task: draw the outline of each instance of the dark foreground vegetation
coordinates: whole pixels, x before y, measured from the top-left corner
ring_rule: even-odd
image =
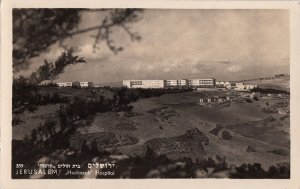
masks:
[[[19,141],[13,141],[13,149],[24,148],[22,153],[27,153],[26,161],[31,160],[32,164],[27,164],[27,168],[38,168],[35,161],[47,154],[47,157],[50,157],[46,163],[50,163],[81,164],[79,171],[88,171],[87,164],[93,162],[93,159],[97,159],[100,162],[110,162],[114,160],[116,167],[113,169],[103,169],[100,171],[114,171],[114,175],[98,176],[95,178],[232,178],[259,179],[267,178],[286,179],[290,178],[290,165],[287,163],[278,164],[270,167],[265,171],[259,163],[249,164],[243,164],[237,167],[233,165],[229,165],[226,161],[225,157],[217,156],[214,158],[208,158],[198,159],[195,161],[189,158],[183,158],[176,160],[172,160],[162,155],[157,155],[149,148],[147,148],[144,156],[134,157],[125,156],[123,159],[116,160],[112,157],[125,155],[117,152],[117,151],[112,152],[104,151],[99,151],[94,148],[84,148],[80,151],[68,155],[61,150],[56,150],[55,153],[49,153],[54,151],[58,144],[62,141],[65,146],[59,144],[59,148],[66,148],[68,145],[66,141],[56,138],[52,145],[30,146],[33,144]],[[67,170],[61,169],[63,170],[56,175],[46,175],[43,179],[62,178],[70,178],[77,179],[83,177],[79,175],[67,175]],[[17,153],[18,154],[13,154],[14,161],[22,162],[23,159],[21,155],[26,155]],[[30,175],[14,175],[13,173],[12,178],[28,178]],[[69,138],[65,133],[61,136]],[[16,170],[14,166],[12,170]],[[13,151],[17,152],[18,150]]]
[[[59,96],[58,93],[50,94],[41,94],[39,90],[41,87],[34,83],[30,80],[23,77],[21,77],[17,79],[14,79],[13,84],[13,96],[12,101],[13,113],[16,114],[20,114],[24,112],[24,111],[28,111],[32,112],[36,110],[37,106],[51,104],[64,103],[68,103],[70,99],[63,97]]]
[[[250,90],[252,91],[250,92],[260,92],[264,94],[291,94],[288,92],[283,90],[268,88],[255,88]]]

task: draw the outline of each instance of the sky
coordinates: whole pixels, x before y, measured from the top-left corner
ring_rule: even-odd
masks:
[[[290,47],[289,14],[288,10],[208,10],[151,9],[146,9],[142,14],[142,19],[138,22],[131,25],[132,31],[138,32],[142,39],[138,42],[132,42],[129,37],[122,29],[116,28],[112,31],[115,44],[124,47],[124,50],[116,55],[109,50],[105,43],[98,44],[99,50],[93,51],[93,41],[92,32],[76,36],[70,40],[65,41],[65,46],[74,46],[78,48],[78,54],[87,60],[87,64],[81,64],[67,67],[64,73],[59,77],[57,81],[92,81],[96,83],[116,82],[128,79],[152,79],[215,78],[219,80],[236,80],[266,77],[281,73],[289,73],[289,55]],[[23,70],[20,74],[25,75],[35,70],[44,59],[55,60],[64,50],[56,44],[50,47],[49,51],[31,60],[32,64],[29,70]],[[83,13],[79,29],[99,24],[103,18],[103,12]]]

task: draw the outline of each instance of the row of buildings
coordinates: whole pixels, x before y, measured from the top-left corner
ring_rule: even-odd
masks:
[[[83,82],[76,81],[72,82],[60,82],[56,83],[58,87],[76,87],[85,88],[89,88],[94,87],[93,82]]]
[[[253,99],[261,97],[261,93],[259,92],[243,93],[245,92],[235,92],[233,93],[224,95],[220,95],[210,96],[204,97],[199,99],[199,105],[207,105],[213,103],[221,103],[235,101],[243,101],[246,99],[248,99],[253,100]]]
[[[164,88],[168,88],[187,87],[204,87],[211,88],[215,87],[216,82],[215,79],[211,78],[209,79],[194,79],[170,80],[123,80],[123,86],[127,87],[128,88],[150,88],[155,89]]]
[[[221,81],[217,81],[212,78],[208,78],[210,79],[192,79],[170,80],[123,80],[123,86],[129,88],[134,88],[153,89],[176,88],[190,88],[204,90],[227,89],[235,90],[240,91],[248,91],[250,90],[258,87],[258,85],[239,83],[225,82]],[[73,82],[60,82],[56,83],[58,87],[68,87],[89,88],[96,87],[98,86],[94,86],[93,82],[84,81],[84,82],[75,81]]]
[[[128,88],[136,88],[153,89],[174,88],[183,88],[187,87],[192,88],[222,88],[235,90],[240,91],[248,91],[250,90],[258,87],[258,85],[239,83],[225,82],[221,81],[217,81],[213,78],[208,78],[210,79],[192,79],[170,80],[123,80],[123,86],[127,87]]]

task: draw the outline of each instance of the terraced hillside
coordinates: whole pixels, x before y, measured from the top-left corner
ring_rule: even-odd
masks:
[[[239,165],[246,163],[260,163],[264,167],[268,167],[277,163],[289,162],[289,115],[282,115],[277,112],[267,112],[262,110],[279,102],[284,102],[289,103],[288,99],[260,99],[251,103],[243,102],[233,102],[226,106],[215,107],[201,106],[197,104],[199,98],[208,95],[216,95],[213,93],[199,93],[187,92],[189,93],[169,94],[145,99],[141,99],[136,102],[132,103],[133,109],[131,113],[126,114],[114,112],[97,114],[90,127],[79,128],[78,132],[82,134],[87,133],[112,132],[118,135],[129,135],[138,139],[138,142],[127,145],[121,145],[115,148],[121,152],[133,156],[144,155],[146,147],[150,147],[159,154],[163,154],[172,159],[177,159],[183,157],[189,157],[195,160],[204,157],[214,157],[218,156],[225,157],[228,162],[232,164]],[[194,129],[210,142],[206,145],[193,143],[191,138],[187,133]],[[217,126],[219,125],[218,131],[212,132]]]
[[[288,92],[290,91],[290,77],[288,76],[285,76],[281,77],[274,77],[270,78],[256,79],[244,82],[247,84],[247,83],[252,84],[256,84],[260,86],[262,88],[267,88],[281,90]]]

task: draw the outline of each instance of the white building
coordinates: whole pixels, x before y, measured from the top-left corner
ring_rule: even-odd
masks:
[[[212,99],[210,98],[200,98],[199,101],[200,104],[207,103],[211,103],[212,101]]]
[[[188,82],[189,86],[194,87],[205,87],[209,88],[211,87],[215,87],[216,81],[215,83],[215,79],[211,78],[209,79],[192,79],[188,80]]]
[[[224,87],[228,89],[231,89],[232,86],[230,82],[224,82]]]
[[[177,85],[180,86],[187,86],[188,84],[188,80],[186,79],[180,79],[182,80],[177,80]]]
[[[128,87],[126,88],[131,88],[131,80],[123,80],[123,86]]]
[[[57,86],[62,87],[72,87],[72,82],[61,82],[57,83]]]
[[[164,88],[165,86],[165,81],[163,80],[124,80],[123,83],[124,86],[130,88],[136,88],[155,89]]]
[[[247,89],[251,89],[258,88],[258,85],[251,84],[247,84],[246,87]]]
[[[178,87],[183,87],[188,86],[198,88],[214,88],[215,86],[215,79],[211,78],[212,79],[193,79],[189,80],[185,79],[177,80],[123,80],[123,86],[127,87],[128,88],[165,88],[169,87],[173,88]]]
[[[251,89],[258,88],[258,85],[248,84],[240,83],[236,83],[236,85],[235,90],[240,91],[250,91]]]
[[[178,85],[178,81],[176,80],[166,80],[166,87],[177,87]]]
[[[220,87],[220,88],[224,87],[224,82],[222,81],[216,81],[216,87]]]
[[[80,82],[80,87],[82,88],[86,88],[93,87],[93,82]]]
[[[217,86],[215,87],[221,88],[225,88],[230,89],[231,87],[231,83],[227,81],[226,82],[224,81],[216,81],[215,85]]]

